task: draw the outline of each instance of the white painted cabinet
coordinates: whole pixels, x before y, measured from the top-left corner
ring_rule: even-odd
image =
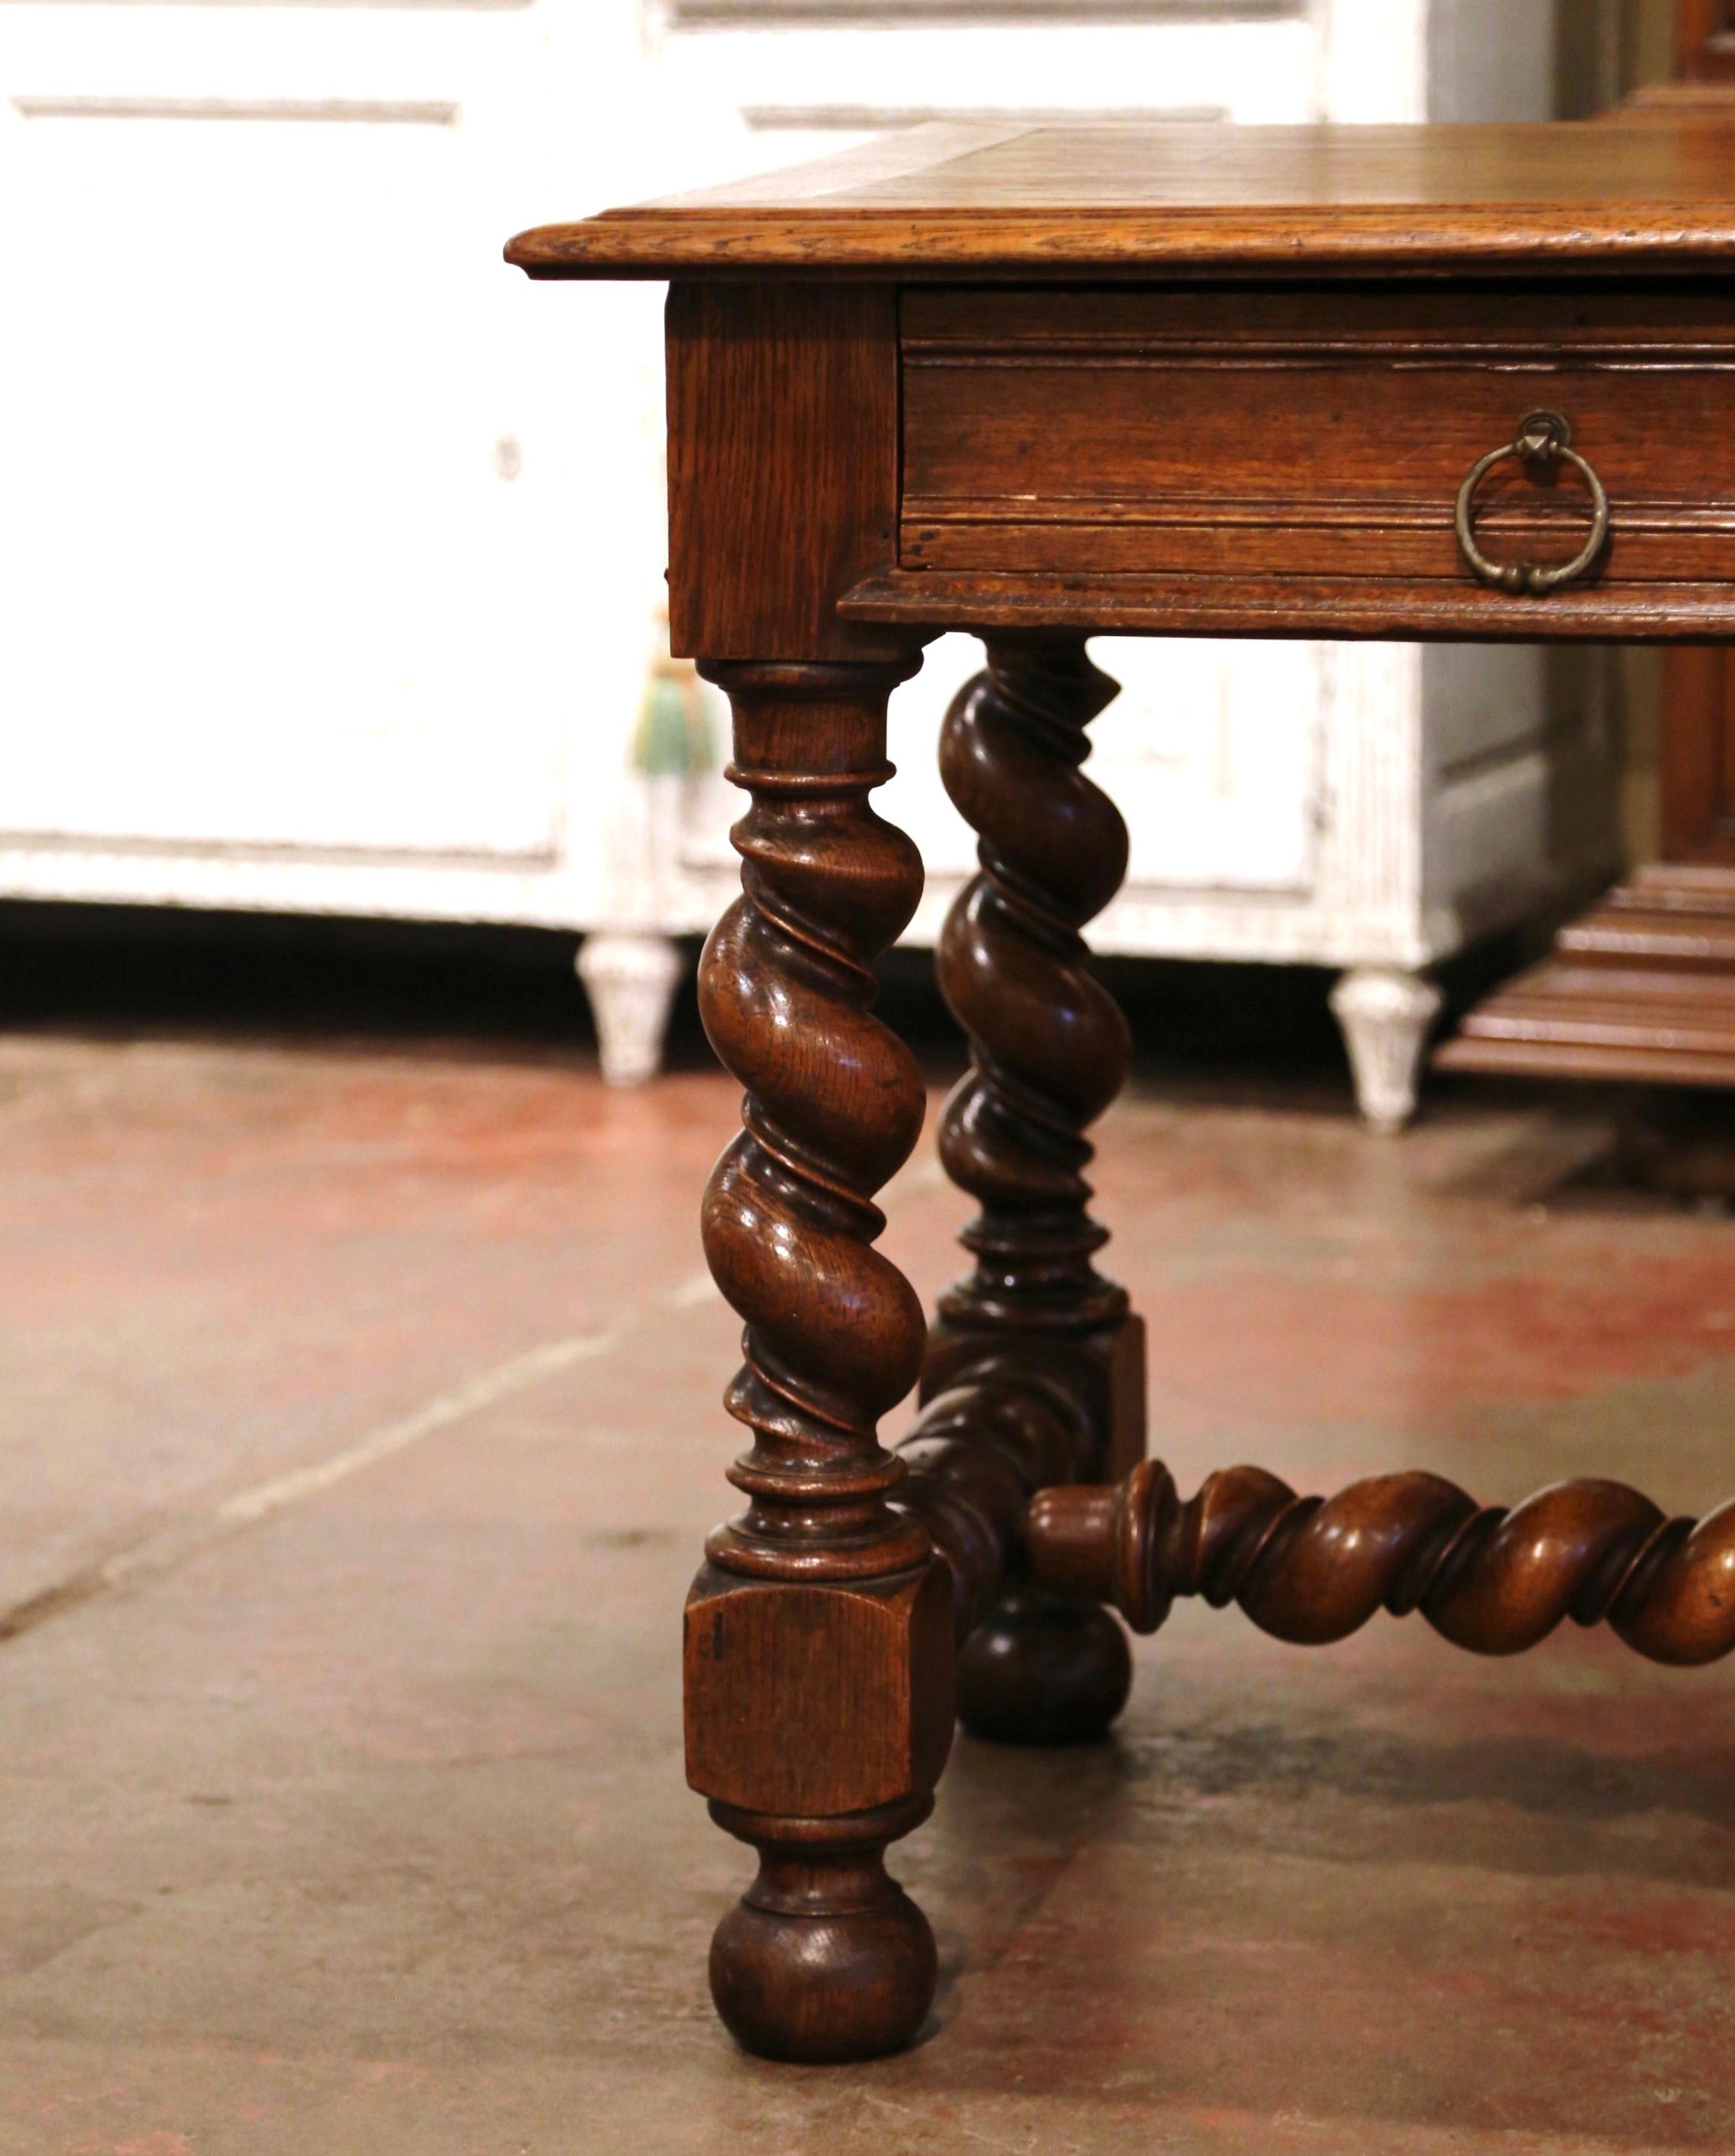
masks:
[[[611,294],[591,320],[568,293],[537,295],[499,259],[503,239],[538,203],[602,199],[607,139],[574,156],[586,111],[613,114],[639,63],[630,10],[605,40],[589,7],[373,9],[61,4],[0,8],[0,271],[9,307],[0,411],[0,571],[7,598],[0,685],[8,747],[0,815],[0,886],[16,894],[585,924],[601,904],[597,773],[611,771],[641,690],[663,551],[654,403],[655,295]]]
[[[0,409],[5,740],[0,890],[15,895],[538,922],[591,932],[582,960],[615,1075],[651,1068],[675,967],[669,937],[707,926],[734,885],[723,783],[628,772],[661,593],[660,295],[648,289],[530,287],[499,264],[500,242],[519,224],[825,152],[876,129],[938,116],[1108,110],[1218,124],[1542,111],[1553,9],[1479,0],[1295,0],[1295,5],[1075,0],[966,8],[954,0],[578,0],[378,8],[15,3],[0,10],[0,177],[19,213],[0,224],[0,261],[13,315]],[[1097,726],[1097,773],[1125,807],[1135,838],[1129,886],[1095,937],[1104,950],[1325,963],[1346,970],[1339,999],[1371,1116],[1402,1120],[1432,996],[1423,969],[1467,939],[1582,883],[1605,851],[1608,777],[1593,671],[1552,698],[1536,654],[1103,641],[1096,654],[1127,692]],[[894,701],[893,814],[922,841],[932,880],[913,935],[928,938],[969,869],[970,842],[932,776],[934,729],[976,652],[950,639]]]

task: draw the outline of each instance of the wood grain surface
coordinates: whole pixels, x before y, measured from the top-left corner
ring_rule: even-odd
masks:
[[[721,1825],[759,1851],[760,1871],[713,1942],[713,1996],[743,2046],[775,2059],[843,2061],[893,2051],[922,2027],[939,1966],[926,1920],[885,1872],[884,1851],[925,1818],[949,1743],[956,1679],[979,1732],[1038,1742],[1099,1732],[1126,1696],[1127,1654],[1098,1596],[1146,1620],[1173,1593],[1233,1596],[1285,1637],[1334,1638],[1375,1609],[1413,1604],[1461,1645],[1515,1650],[1568,1609],[1665,1661],[1694,1661],[1735,1646],[1735,1507],[1697,1531],[1610,1485],[1578,1485],[1497,1517],[1430,1476],[1387,1477],[1316,1511],[1271,1477],[1212,1477],[1187,1508],[1146,1467],[1119,1494],[1044,1484],[1119,1470],[1140,1450],[1142,1333],[1120,1291],[1095,1272],[1088,1132],[1125,1072],[1125,1024],[1091,979],[1082,931],[1120,880],[1125,831],[1082,773],[1086,727],[1112,689],[1084,656],[1086,634],[1705,641],[1735,636],[1735,131],[1677,119],[1652,126],[1220,130],[1121,125],[929,127],[769,180],[521,235],[507,257],[538,277],[668,277],[672,639],[731,695],[744,894],[706,947],[700,992],[709,1038],[747,1097],[704,1208],[712,1272],[744,1324],[744,1363],[726,1399],[753,1442],[730,1472],[748,1509],[713,1534],[687,1611],[688,1773]],[[987,634],[991,662],[947,722],[947,788],[981,841],[981,867],[942,943],[941,976],[974,1057],[943,1127],[945,1166],[982,1209],[965,1235],[977,1270],[946,1298],[931,1342],[911,1285],[878,1250],[878,1192],[911,1151],[924,1101],[916,1062],[871,1012],[874,962],[909,921],[922,883],[917,852],[870,807],[886,764],[886,701],[928,638],[949,627]],[[1562,410],[1609,497],[1609,537],[1581,583],[1528,597],[1478,583],[1452,523],[1463,479],[1540,404]],[[1488,469],[1474,546],[1557,562],[1578,550],[1588,480],[1536,457]],[[1681,947],[1663,1031],[1712,1069],[1735,1029],[1723,978],[1693,956],[1729,947],[1705,892],[1650,936]],[[878,1433],[921,1369],[926,1412],[901,1458]],[[1615,980],[1633,921],[1577,962]],[[1166,1563],[1189,1548],[1221,1554],[1220,1578]],[[1137,1578],[1109,1577],[1116,1549],[1141,1552]]]
[[[1303,1497],[1268,1471],[1243,1466],[1216,1472],[1183,1504],[1166,1466],[1145,1461],[1118,1488],[1059,1487],[1037,1494],[1026,1515],[1031,1561],[1039,1579],[1112,1601],[1140,1632],[1160,1630],[1176,1598],[1201,1597],[1219,1609],[1233,1602],[1262,1630],[1293,1645],[1327,1645],[1348,1637],[1382,1610],[1399,1617],[1417,1612],[1451,1645],[1497,1657],[1529,1651],[1569,1619],[1584,1628],[1604,1623],[1640,1655],[1671,1666],[1698,1667],[1735,1650],[1735,1500],[1699,1519],[1669,1516],[1640,1492],[1617,1482],[1585,1479],[1553,1484],[1512,1508],[1483,1506],[1436,1474],[1411,1471],[1370,1476],[1326,1497]]]
[[[713,1999],[739,2041],[760,2055],[817,2063],[875,2056],[907,2042],[924,2020],[936,1979],[935,1946],[924,1917],[884,1871],[884,1847],[924,1819],[952,1737],[954,1615],[950,1580],[919,1522],[887,1503],[907,1471],[878,1442],[878,1424],[916,1384],[926,1332],[921,1304],[904,1276],[874,1247],[886,1224],[873,1196],[910,1154],[923,1122],[925,1089],[914,1055],[873,1013],[874,961],[908,924],[922,889],[922,862],[912,842],[873,811],[869,796],[886,778],[886,701],[908,665],[714,665],[734,710],[734,776],[752,804],[732,836],[743,860],[743,893],[708,940],[700,967],[700,1009],[718,1057],[744,1088],[742,1130],[714,1169],[702,1211],[705,1254],[718,1286],[744,1322],[744,1361],[724,1402],[753,1442],[729,1473],[748,1509],[713,1532],[687,1606],[684,1661],[688,1775],[722,1825],[759,1851],[759,1875],[716,1933],[710,1960]]]
[[[671,639],[677,654],[723,660],[895,659],[907,645],[841,619],[835,603],[857,579],[893,558],[898,501],[898,358],[895,294],[890,287],[734,281],[726,285],[677,283],[667,310]]]
[[[1058,573],[909,569],[883,572],[861,579],[841,600],[839,612],[855,621],[908,625],[911,631],[1076,629],[1089,634],[1508,642],[1542,640],[1687,643],[1735,634],[1735,588],[1722,583],[1578,586],[1541,598],[1518,597],[1470,581],[1404,579],[1373,574],[1328,578]]]
[[[887,137],[835,158],[759,180],[522,233],[507,249],[507,259],[535,276],[616,278],[772,269],[820,275],[886,270],[913,280],[969,275],[1274,269],[1288,275],[1377,264],[1388,275],[1480,263],[1492,270],[1558,262],[1585,265],[1714,264],[1735,259],[1735,137],[1726,126],[1678,116],[1609,130],[1579,124],[1209,129],[1196,124],[936,125]]]
[[[1717,291],[1566,286],[1552,290],[1202,291],[918,290],[904,302],[904,484],[900,561],[908,568],[1249,577],[1264,573],[1467,580],[1453,516],[1461,481],[1480,458],[1511,441],[1525,413],[1540,405],[1560,410],[1611,495],[1615,533],[1594,569],[1603,583],[1721,580],[1735,573],[1735,308]],[[1480,544],[1499,560],[1567,561],[1579,551],[1591,518],[1585,485],[1562,465],[1537,475],[1511,459],[1490,470],[1475,494]]]
[[[1090,1458],[1142,1457],[1144,1439],[1143,1334],[1124,1288],[1096,1269],[1109,1232],[1092,1216],[1090,1129],[1124,1089],[1132,1055],[1127,1018],[1094,972],[1084,931],[1115,896],[1125,875],[1130,837],[1118,808],[1086,773],[1088,728],[1118,694],[1118,685],[1093,665],[1080,637],[991,639],[986,669],[957,694],[941,730],[940,771],[950,799],[978,836],[979,872],[951,906],[935,955],[940,991],[971,1046],[971,1067],[950,1095],[940,1122],[940,1158],[951,1181],[981,1208],[960,1235],[973,1269],[943,1295],[928,1368],[973,1379],[1018,1378],[1036,1398],[1063,1398],[1091,1429]],[[1028,1595],[1017,1578],[963,1648],[959,1667],[960,1717],[974,1733],[1005,1743],[1075,1742],[1101,1736],[1125,1704],[1132,1674],[1123,1638],[1094,1604]]]

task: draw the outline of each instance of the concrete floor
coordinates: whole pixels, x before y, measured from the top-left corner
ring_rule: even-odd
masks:
[[[1391,2152],[1735,2149],[1735,1668],[1676,1676],[1575,1632],[1516,1664],[1473,1664],[1411,1621],[1310,1657],[1192,1607],[1141,1650],[1136,1698],[1113,1746],[1051,1757],[960,1743],[935,1818],[894,1863],[934,1918],[945,1967],[935,2029],[913,2054],[863,2070],[811,2073],[744,2060],[711,2021],[702,1970],[708,1931],[747,1866],[682,1786],[676,1616],[734,1436],[717,1404],[734,1327],[697,1268],[694,1195],[734,1115],[727,1082],[691,1072],[636,1096],[609,1096],[576,1055],[211,1039],[101,1040],[38,1030],[0,1051],[0,2147],[10,2156],[566,2156],[566,2152]],[[1499,1500],[1578,1471],[1620,1473],[1685,1510],[1725,1497],[1735,1473],[1735,1227],[1618,1192],[1592,1172],[1607,1133],[1588,1109],[1455,1093],[1403,1142],[1364,1137],[1331,1094],[1211,1098],[1148,1082],[1105,1128],[1103,1208],[1152,1335],[1154,1442],[1189,1489],[1211,1466],[1254,1457],[1314,1487],[1375,1469],[1426,1463]],[[893,1191],[888,1246],[929,1291],[951,1273],[955,1197],[920,1163]]]

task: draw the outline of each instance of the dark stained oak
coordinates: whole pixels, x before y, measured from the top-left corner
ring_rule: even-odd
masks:
[[[1119,1486],[1056,1488],[1033,1499],[1027,1529],[1037,1577],[1065,1589],[1111,1600],[1138,1631],[1156,1631],[1177,1597],[1202,1597],[1219,1609],[1235,1602],[1260,1630],[1295,1645],[1326,1645],[1348,1637],[1382,1610],[1400,1616],[1416,1610],[1449,1643],[1485,1656],[1516,1655],[1540,1643],[1568,1617],[1583,1627],[1605,1623],[1646,1659],[1682,1667],[1709,1663],[1735,1650],[1735,1500],[1701,1520],[1670,1517],[1639,1492],[1615,1482],[1587,1480],[1553,1485],[1511,1510],[1482,1507],[1448,1481],[1422,1472],[1383,1475],[1354,1483],[1332,1497],[1300,1496],[1271,1473],[1248,1466],[1216,1473],[1184,1504],[1166,1466],[1148,1460]]]
[[[888,567],[854,585],[839,608],[849,621],[924,633],[1070,629],[1086,633],[1213,637],[1533,643],[1552,639],[1583,642],[1691,644],[1735,633],[1735,588],[1726,583],[1660,583],[1612,588],[1591,582],[1539,598],[1515,597],[1470,579],[1409,581],[1371,574],[1305,578],[1266,572],[1253,576],[1151,575],[1124,569],[1068,572],[906,570]]]
[[[1109,1232],[1092,1218],[1089,1129],[1122,1090],[1130,1062],[1131,1039],[1124,1014],[1093,974],[1082,930],[1113,898],[1125,875],[1129,835],[1117,808],[1084,773],[1089,726],[1119,692],[1075,637],[991,639],[986,666],[955,699],[942,730],[940,769],[950,798],[979,837],[979,873],[952,906],[936,953],[940,990],[971,1045],[971,1067],[942,1112],[939,1149],[948,1175],[981,1209],[960,1238],[975,1260],[972,1272],[941,1297],[924,1390],[986,1378],[1065,1393],[1088,1419],[1093,1441],[1073,1459],[1071,1476],[1115,1472],[1144,1451],[1143,1334],[1123,1289],[1095,1270]],[[974,1733],[1007,1742],[1049,1743],[1099,1736],[1125,1702],[1131,1669],[1120,1630],[1094,1606],[1032,1594],[1016,1573],[960,1650],[960,1714]]]
[[[1709,265],[1735,259],[1735,142],[1723,129],[1680,122],[1614,129],[1554,125],[1220,128],[1104,122],[1082,125],[936,124],[766,178],[520,234],[507,258],[536,277],[668,277],[730,270],[804,275],[891,272],[909,279],[1256,270],[1285,273],[1375,267],[1388,275],[1494,265],[1508,270]]]
[[[976,1260],[973,1273],[941,1301],[948,1324],[1008,1335],[1092,1333],[1118,1324],[1128,1309],[1125,1290],[1099,1275],[1093,1261],[1109,1235],[1090,1215],[1089,1129],[1123,1089],[1131,1060],[1131,1037],[1125,1014],[1092,973],[1082,930],[1115,896],[1125,876],[1130,839],[1118,808],[1084,773],[1088,726],[1119,692],[1075,639],[991,639],[986,667],[955,699],[942,731],[940,768],[950,798],[979,837],[979,872],[954,904],[940,940],[937,969],[943,995],[971,1044],[972,1065],[942,1112],[940,1153],[950,1178],[981,1207],[961,1239]]]
[[[961,285],[908,290],[902,308],[904,474],[897,562],[865,578],[842,601],[852,620],[1005,628],[1040,624],[1175,633],[1533,637],[1542,620],[1581,637],[1700,637],[1729,613],[1735,552],[1735,310],[1723,285],[1576,281],[1520,290],[1465,279],[1447,285],[986,291]],[[1559,411],[1610,497],[1611,533],[1588,576],[1540,602],[1480,583],[1464,556],[1454,520],[1465,476],[1539,405]],[[1503,562],[1564,562],[1577,553],[1592,521],[1587,486],[1564,468],[1535,474],[1508,459],[1477,490],[1474,522],[1483,552]]]
[[[1560,409],[1619,509],[1618,529],[1595,569],[1599,586],[1727,580],[1735,571],[1735,314],[1724,294],[1623,288],[1531,293],[1471,285],[1446,294],[1355,288],[1269,292],[911,292],[903,305],[904,464],[899,561],[905,570],[1211,578],[1371,578],[1463,585],[1467,577],[1453,516],[1460,481],[1485,451],[1511,440],[1524,414],[1541,405]],[[1584,485],[1559,468],[1537,476],[1509,462],[1477,490],[1476,530],[1485,552],[1504,558],[1565,560],[1578,552],[1591,519]]]
[[[909,1477],[891,1499],[894,1506],[922,1521],[951,1578],[955,1639],[960,1650],[1001,1599],[1020,1546],[1024,1511],[1036,1491],[1086,1476],[1098,1455],[1096,1433],[1087,1409],[1064,1382],[1030,1370],[983,1363],[974,1374],[929,1399],[911,1435],[897,1448]]]
[[[746,1099],[704,1205],[707,1256],[746,1331],[728,1407],[751,1440],[731,1474],[747,1509],[713,1536],[687,1609],[688,1776],[760,1867],[713,1944],[712,1990],[724,2022],[749,2051],[806,2063],[870,2058],[911,2041],[929,2011],[938,1958],[925,1918],[886,1873],[885,1850],[927,1816],[959,1707],[980,1734],[1050,1743],[1101,1732],[1126,1697],[1129,1652],[1108,1601],[1146,1624],[1178,1593],[1235,1599],[1283,1637],[1336,1638],[1379,1608],[1416,1608],[1465,1645],[1516,1651],[1565,1615],[1609,1623],[1658,1660],[1707,1660],[1735,1640],[1735,1511],[1676,1522],[1617,1484],[1576,1484],[1497,1514],[1429,1476],[1384,1476],[1322,1504],[1252,1470],[1213,1477],[1187,1507],[1145,1450],[1143,1327],[1098,1265],[1089,1134],[1126,1074],[1125,1023],[1092,976],[1084,932],[1124,873],[1127,834],[1084,769],[1089,724],[1114,690],[1085,653],[1089,633],[1717,642],[1735,640],[1735,128],[1681,112],[1610,127],[1229,129],[991,124],[918,130],[771,179],[520,234],[507,257],[536,278],[667,277],[672,641],[728,690],[734,709],[744,893],[707,945],[700,988],[709,1036]],[[948,717],[941,752],[948,791],[981,838],[981,870],[943,936],[938,966],[973,1060],[942,1122],[945,1167],[979,1208],[965,1236],[975,1264],[927,1328],[914,1290],[879,1253],[877,1193],[914,1147],[924,1101],[914,1060],[872,1013],[874,962],[909,920],[922,880],[916,850],[876,814],[888,696],[934,635],[955,627],[986,636],[989,663]],[[1460,543],[1458,491],[1537,405],[1557,410],[1608,497],[1607,532],[1565,588],[1501,588],[1579,553],[1593,489],[1538,435],[1485,469]],[[920,1379],[920,1414],[893,1451],[879,1427]],[[1724,930],[1677,912],[1676,943]]]
[[[1135,126],[920,128],[793,173],[519,236],[508,255],[535,275],[670,275],[671,634],[683,656],[883,659],[945,629],[1293,636],[1704,642],[1735,624],[1735,129],[1675,118],[1649,126],[1212,130]],[[1610,495],[1610,538],[1586,578],[1543,598],[1480,582],[1458,543],[1454,512],[1462,479],[1538,402],[1560,410]],[[1496,561],[1568,561],[1588,529],[1589,499],[1575,476],[1506,466],[1490,476],[1475,506],[1480,544]]]
[[[911,639],[847,623],[836,603],[857,579],[888,558],[894,544],[898,497],[898,363],[895,296],[887,287],[831,286],[819,292],[780,284],[677,285],[669,296],[667,323],[671,639],[676,653],[709,659],[896,658]]]
[[[816,2061],[872,2056],[909,2041],[925,2017],[935,1984],[935,1947],[924,1917],[884,1872],[883,1847],[924,1819],[951,1738],[953,1617],[947,1578],[919,1522],[888,1504],[906,1469],[878,1444],[877,1421],[915,1386],[926,1331],[920,1304],[903,1275],[872,1247],[885,1224],[873,1196],[910,1154],[924,1117],[924,1088],[911,1054],[872,1014],[873,959],[905,926],[921,892],[921,862],[909,840],[874,814],[868,796],[885,778],[885,700],[908,665],[713,666],[735,708],[735,778],[752,802],[734,838],[744,861],[743,896],[711,936],[701,966],[701,1010],[716,1053],[745,1089],[742,1131],[713,1172],[703,1209],[705,1253],[718,1286],[744,1322],[744,1362],[725,1399],[754,1441],[730,1472],[748,1510],[712,1536],[686,1611],[687,1748],[689,1779],[720,1824],[760,1851],[759,1876],[716,1935],[710,1969],[718,2010],[745,2046],[765,2056]]]

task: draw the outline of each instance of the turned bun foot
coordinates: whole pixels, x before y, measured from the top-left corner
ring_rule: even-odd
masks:
[[[729,1831],[759,1845],[761,1866],[752,1887],[717,1928],[709,1957],[711,1989],[720,2017],[743,2049],[767,2059],[816,2065],[862,2061],[898,2051],[914,2039],[929,2012],[937,1982],[937,1949],[927,1918],[884,1869],[885,1840],[909,1831],[932,1809],[926,1799],[834,1820],[780,1821],[713,1802],[712,1815]]]
[[[844,2063],[882,2056],[906,2046],[919,2032],[931,2007],[937,1979],[936,1945],[926,1917],[901,1890],[893,1886],[883,1902],[872,1909],[822,1917],[793,1917],[756,1907],[746,1898],[724,1917],[713,1938],[710,1958],[710,1985],[718,2015],[741,2047],[766,2059],[816,2065]]]
[[[1126,1703],[1133,1675],[1126,1635],[1115,1617],[1099,1606],[1033,1590],[1007,1599],[970,1636],[960,1652],[958,1673],[959,1716],[971,1734],[998,1743],[1048,1746],[1087,1742],[1103,1737]]]

